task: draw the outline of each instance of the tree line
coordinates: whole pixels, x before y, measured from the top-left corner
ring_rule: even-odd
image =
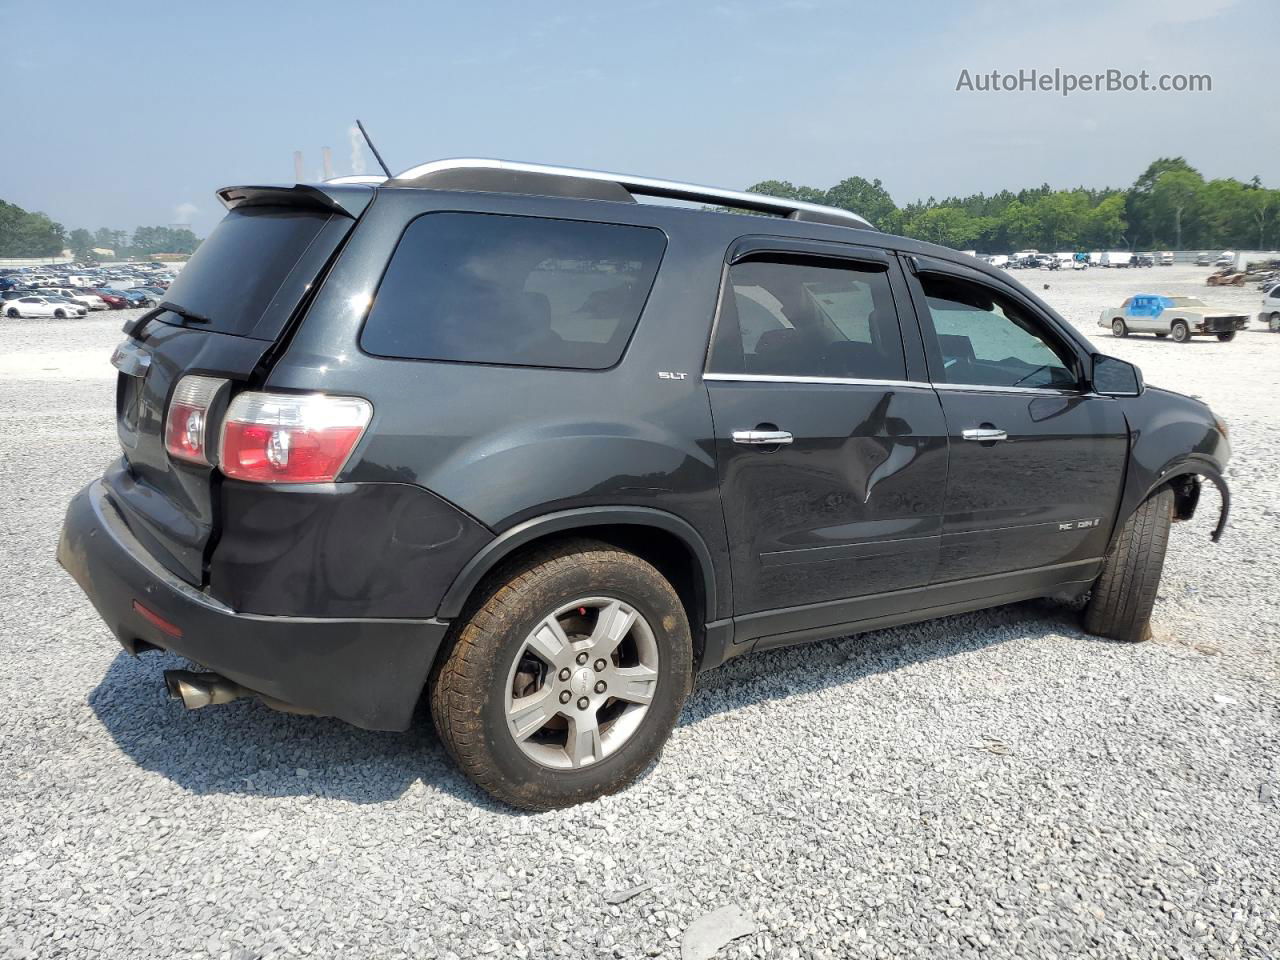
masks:
[[[1031,189],[918,201],[898,207],[880,181],[852,176],[825,190],[777,180],[765,181],[750,187],[750,191],[838,207],[860,213],[883,231],[949,246],[994,254],[1032,248],[1042,251],[1205,249],[1222,248],[1265,249],[1280,246],[1280,190],[1265,188],[1257,176],[1246,182],[1231,178],[1207,180],[1181,157],[1155,159],[1127,190],[1115,188],[1054,190],[1047,184]]]
[[[143,257],[160,253],[191,254],[201,242],[191,230],[164,226],[142,226],[131,232],[101,228],[95,231],[79,228],[67,232],[63,226],[42,213],[27,211],[16,205],[0,200],[0,258],[36,258],[60,256],[63,250],[69,250],[76,260],[96,259],[93,248],[111,249],[118,258]]]

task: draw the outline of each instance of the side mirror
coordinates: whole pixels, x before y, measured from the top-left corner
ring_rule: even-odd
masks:
[[[1137,366],[1121,359],[1095,353],[1093,357],[1093,372],[1092,381],[1094,389],[1100,395],[1116,397],[1132,397],[1141,395],[1145,388],[1141,371]]]

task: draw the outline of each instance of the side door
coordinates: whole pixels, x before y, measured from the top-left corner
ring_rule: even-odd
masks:
[[[1086,380],[1082,352],[1057,322],[1028,297],[969,268],[923,257],[910,258],[909,282],[921,326],[929,369],[946,417],[950,451],[941,552],[934,582],[940,582],[1059,566],[1064,579],[1072,579],[1070,565],[1078,564],[1087,578],[1089,563],[1104,555],[1121,492],[1128,449],[1127,422],[1117,401],[1093,393]]]
[[[879,249],[841,244],[749,238],[730,249],[704,378],[709,392],[734,586],[735,639],[740,640],[796,630],[796,620],[778,612],[808,606],[804,624],[807,628],[858,620],[855,599],[927,584],[937,563],[946,472],[945,426],[938,397],[926,382],[918,329],[911,325],[905,346],[898,311],[910,305],[898,262]]]

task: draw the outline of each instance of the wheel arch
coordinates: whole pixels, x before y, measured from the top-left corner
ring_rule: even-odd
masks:
[[[513,526],[488,543],[466,564],[443,595],[436,614],[438,619],[451,620],[460,616],[474,592],[501,562],[551,541],[580,535],[600,540],[633,553],[650,563],[672,583],[685,607],[693,636],[695,665],[703,660],[707,622],[714,619],[718,603],[713,556],[699,532],[682,518],[658,509],[639,507],[598,507],[576,508],[536,517]]]
[[[1116,525],[1117,532],[1130,515],[1144,502],[1165,486],[1171,488],[1175,497],[1175,520],[1187,520],[1193,517],[1199,501],[1201,479],[1207,479],[1218,489],[1221,499],[1220,516],[1210,537],[1213,542],[1219,541],[1225,529],[1230,509],[1230,490],[1217,466],[1203,460],[1189,458],[1169,467],[1151,482]]]

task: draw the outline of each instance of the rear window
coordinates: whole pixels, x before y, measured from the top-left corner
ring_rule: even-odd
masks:
[[[200,246],[161,298],[209,319],[198,327],[222,333],[274,339],[288,314],[314,276],[296,278],[283,291],[290,274],[333,216],[327,212],[289,207],[251,206],[231,210]],[[292,302],[275,305],[270,329],[259,329],[259,322],[278,294]],[[175,313],[161,313],[161,321],[183,323]],[[337,239],[329,240],[326,254],[336,247]]]
[[[431,213],[415,219],[406,230],[388,266],[361,335],[361,348],[375,355],[399,358],[602,370],[617,363],[637,323],[659,267],[666,241],[662,231],[648,227],[489,214]]]

